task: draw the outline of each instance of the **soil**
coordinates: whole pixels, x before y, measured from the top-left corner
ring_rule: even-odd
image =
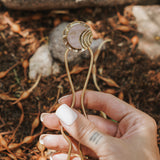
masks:
[[[133,22],[135,17],[126,17],[130,21],[130,25],[133,29],[128,32],[120,31],[115,29],[109,19],[110,18],[115,21],[116,25],[119,24],[117,14],[118,10],[123,15],[124,6],[109,7],[103,8],[82,8],[74,10],[46,11],[33,12],[9,10],[2,5],[0,5],[0,19],[5,15],[11,19],[12,21],[20,26],[21,31],[17,33],[11,28],[13,24],[8,24],[2,21],[0,21],[0,72],[6,70],[16,63],[30,58],[37,48],[42,44],[47,43],[49,32],[58,24],[63,21],[67,21],[70,22],[74,20],[90,21],[97,25],[95,28],[96,31],[105,37],[112,39],[112,42],[106,44],[105,48],[101,53],[97,61],[97,74],[111,79],[119,85],[119,87],[109,85],[104,81],[97,77],[98,84],[102,91],[111,93],[150,115],[156,120],[158,126],[157,135],[157,139],[160,149],[160,66],[160,61],[156,60],[152,60],[143,53],[137,49],[137,45],[132,51],[132,44],[130,40],[133,36],[138,34],[136,30],[136,26]],[[62,68],[61,73],[47,77],[42,77],[38,85],[27,99],[21,101],[24,111],[24,119],[11,141],[15,143],[20,143],[27,136],[31,135],[32,124],[35,118],[42,112],[48,112],[52,107],[52,111],[55,111],[55,106],[54,105],[58,97],[71,93],[71,91],[67,77],[61,75],[65,75],[65,64],[59,63]],[[34,81],[25,78],[24,70],[21,64],[19,64],[7,74],[4,78],[0,79],[0,94],[6,94],[10,97],[19,98],[22,93],[33,85]],[[0,132],[7,143],[19,122],[21,111],[16,104],[12,104],[13,101],[4,99],[0,95]],[[37,148],[38,137],[36,137],[30,143],[21,145],[17,149],[12,151],[15,155],[19,151],[18,159],[35,159],[42,154]],[[87,73],[86,69],[78,73],[75,73],[72,77],[76,90],[82,89]],[[44,133],[52,132],[45,129],[43,129],[41,122],[32,134],[39,134],[41,130]],[[5,150],[0,152],[0,157],[9,158],[13,159],[13,155]],[[89,67],[89,59],[83,59],[77,64],[82,67]],[[91,77],[88,85],[88,89],[97,90]],[[88,113],[99,114],[98,112],[88,111]],[[75,64],[70,64],[70,68],[74,68]],[[46,153],[48,153],[46,148]]]

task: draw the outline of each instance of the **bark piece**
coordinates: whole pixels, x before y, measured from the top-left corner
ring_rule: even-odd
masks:
[[[77,8],[82,7],[105,6],[109,5],[111,6],[118,5],[122,5],[130,3],[139,4],[153,4],[157,2],[158,2],[158,0],[154,0],[150,1],[146,0],[1,0],[6,7],[18,10],[41,10],[52,9]]]

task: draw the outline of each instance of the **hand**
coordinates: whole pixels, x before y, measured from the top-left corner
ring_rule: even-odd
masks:
[[[44,113],[41,116],[41,120],[45,126],[51,129],[60,129],[61,124],[67,132],[72,136],[73,148],[73,153],[78,153],[78,142],[82,143],[82,150],[83,154],[98,158],[101,160],[160,160],[159,152],[157,144],[157,127],[154,119],[150,117],[150,116],[113,96],[112,95],[99,92],[91,91],[86,91],[85,93],[84,104],[86,108],[105,112],[107,116],[119,123],[116,123],[111,120],[102,118],[98,116],[92,115],[88,115],[88,119],[86,118],[76,110],[69,107],[72,101],[72,95],[66,96],[61,98],[58,102],[63,103],[57,110],[56,113],[50,113],[52,114]],[[57,160],[66,160],[68,148],[68,144],[65,139],[62,135],[55,135],[45,134],[40,136],[40,142],[48,148],[57,150],[63,152],[55,155],[52,155],[52,159]],[[81,92],[76,92],[76,101],[75,108],[77,109],[81,107],[80,102],[80,98]],[[72,158],[75,160],[79,160],[79,158]]]

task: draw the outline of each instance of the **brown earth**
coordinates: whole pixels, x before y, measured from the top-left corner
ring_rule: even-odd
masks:
[[[68,21],[70,22],[74,20],[91,21],[95,24],[95,30],[105,37],[112,39],[112,42],[106,45],[106,49],[102,51],[98,59],[97,64],[98,75],[114,80],[120,87],[113,87],[101,79],[97,77],[100,88],[105,92],[111,92],[116,96],[133,105],[137,108],[145,112],[151,116],[156,120],[158,127],[158,133],[157,135],[159,147],[160,147],[160,76],[160,61],[156,60],[150,60],[146,55],[135,48],[132,51],[132,44],[130,40],[133,36],[138,34],[136,30],[136,26],[133,22],[135,17],[129,16],[127,18],[130,22],[129,26],[133,28],[128,32],[120,31],[112,26],[119,24],[117,14],[118,10],[122,15],[124,6],[100,8],[85,8],[73,10],[33,12],[24,12],[9,10],[0,5],[0,72],[7,70],[10,66],[29,58],[34,53],[38,46],[47,42],[49,32],[58,24],[63,21]],[[33,121],[41,112],[48,112],[55,102],[59,93],[60,93],[60,97],[71,92],[67,77],[60,76],[66,73],[65,72],[64,64],[59,64],[64,68],[58,76],[50,76],[46,78],[41,78],[40,82],[36,88],[27,99],[21,101],[24,111],[24,118],[22,123],[12,139],[11,138],[13,132],[18,124],[21,115],[21,111],[16,104],[12,105],[13,101],[7,100],[11,97],[18,98],[23,92],[31,87],[35,83],[27,78],[25,81],[24,70],[21,64],[19,64],[2,79],[0,79],[0,133],[8,144],[9,141],[18,143],[22,142],[23,138],[30,135]],[[18,151],[17,150],[12,151],[15,155],[19,151],[20,153],[18,159],[37,159],[38,155],[41,155],[39,150],[37,149],[36,144],[38,141],[38,136],[28,144],[23,144],[18,147]],[[87,73],[86,68],[79,73],[76,73],[72,76],[76,91],[82,89]],[[51,132],[46,129],[41,131],[42,126],[40,123],[33,133],[33,135],[41,132],[46,133]],[[84,59],[77,64],[82,67],[87,67],[89,64],[89,59]],[[5,150],[0,152],[0,157],[9,157],[14,156]],[[88,89],[96,90],[92,78],[90,78]],[[10,19],[13,23],[9,24],[4,21],[4,15]],[[98,114],[98,112],[89,111],[87,112]],[[70,67],[73,68],[76,64],[71,64]],[[5,92],[9,98],[3,96]]]

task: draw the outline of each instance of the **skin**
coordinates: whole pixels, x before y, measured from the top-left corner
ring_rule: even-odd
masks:
[[[82,144],[81,148],[84,155],[89,155],[92,159],[95,157],[101,160],[160,160],[160,157],[157,142],[157,126],[155,120],[145,113],[135,108],[121,100],[117,98],[112,95],[99,92],[91,91],[85,91],[84,104],[85,108],[101,111],[105,112],[107,116],[117,121],[119,123],[116,123],[108,119],[104,119],[98,116],[92,115],[88,115],[88,119],[78,112],[77,110],[73,109],[77,114],[78,116],[74,123],[68,126],[58,119],[55,113],[48,114],[42,114],[43,124],[50,129],[54,129],[59,130],[61,124],[71,137],[73,144],[73,148],[71,152],[78,153],[78,141]],[[65,160],[67,156],[68,144],[62,135],[41,135],[40,140],[43,140],[45,147],[57,150],[62,152],[51,156],[53,160]],[[63,97],[59,100],[59,103],[64,103],[70,106],[72,102],[72,95],[67,96]],[[81,91],[76,92],[76,97],[75,108],[77,109],[81,107]],[[75,160],[79,160],[79,158],[73,156],[72,159]]]

